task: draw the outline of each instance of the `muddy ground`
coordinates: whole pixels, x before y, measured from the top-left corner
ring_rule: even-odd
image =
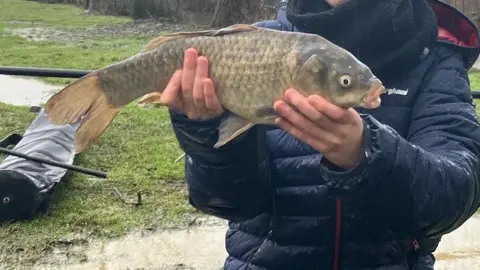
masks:
[[[73,245],[69,247],[56,248],[50,255],[36,265],[33,269],[122,269],[196,270],[217,270],[221,269],[226,254],[223,243],[226,226],[226,222],[218,219],[208,218],[198,220],[196,224],[187,229],[177,230],[168,230],[154,233],[144,230],[139,230],[119,239],[103,242],[97,240],[89,241],[82,245]],[[77,256],[69,256],[70,253]]]
[[[78,40],[85,40],[94,37],[100,37],[104,38],[115,37],[137,37],[146,36],[151,37],[159,35],[165,32],[196,31],[196,30],[209,28],[207,26],[201,25],[196,25],[174,24],[166,22],[162,22],[149,20],[138,20],[135,21],[117,24],[110,24],[78,29],[66,28],[58,27],[54,28],[32,27],[16,27],[5,30],[6,34],[12,35],[17,35],[33,41],[49,41],[70,42]],[[15,21],[11,23],[15,26]]]

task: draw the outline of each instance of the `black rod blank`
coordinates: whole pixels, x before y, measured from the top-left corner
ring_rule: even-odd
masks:
[[[18,67],[8,66],[0,66],[0,74],[8,75],[29,76],[48,77],[71,78],[78,78],[82,77],[91,72],[92,71],[85,70],[63,69],[41,68]]]
[[[102,178],[107,178],[107,173],[100,171],[93,170],[85,168],[78,166],[67,164],[33,156],[14,151],[11,150],[6,148],[0,147],[0,153],[15,156],[29,160],[58,167],[90,175]]]

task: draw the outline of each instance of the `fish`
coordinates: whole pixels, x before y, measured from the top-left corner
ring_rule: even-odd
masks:
[[[285,90],[293,88],[305,96],[318,95],[343,108],[358,107],[369,109],[377,108],[381,102],[380,95],[386,92],[381,80],[376,77],[368,67],[348,51],[319,35],[307,33],[283,31],[259,27],[248,24],[235,24],[223,28],[166,34],[153,38],[136,54],[120,61],[92,71],[68,85],[48,99],[44,108],[49,122],[57,126],[80,122],[76,132],[75,145],[76,154],[84,151],[91,143],[96,142],[123,108],[136,100],[138,105],[153,104],[162,106],[160,99],[162,92],[175,72],[183,67],[184,52],[190,48],[196,49],[199,55],[205,56],[209,61],[209,76],[213,81],[217,96],[226,113],[218,127],[218,139],[213,148],[220,148],[256,125],[274,125],[277,114],[272,107],[274,103],[283,98]]]

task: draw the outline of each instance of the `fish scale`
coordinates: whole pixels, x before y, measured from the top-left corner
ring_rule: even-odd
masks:
[[[67,86],[48,100],[44,109],[51,123],[62,125],[82,121],[76,135],[76,153],[81,152],[101,135],[124,106],[140,98],[139,104],[149,103],[161,104],[160,97],[172,75],[183,66],[184,52],[190,48],[195,48],[199,54],[208,57],[210,66],[210,77],[214,83],[217,95],[221,104],[227,111],[220,124],[218,141],[213,147],[219,148],[257,124],[274,124],[274,120],[277,116],[272,107],[276,100],[282,99],[284,91],[289,88],[294,88],[306,96],[314,94],[324,97],[336,105],[347,108],[357,106],[368,108],[379,107],[379,96],[385,91],[381,81],[374,76],[369,68],[347,51],[318,35],[295,32],[285,32],[242,24],[216,30],[177,33],[161,36],[150,41],[142,51],[133,56],[90,73]]]

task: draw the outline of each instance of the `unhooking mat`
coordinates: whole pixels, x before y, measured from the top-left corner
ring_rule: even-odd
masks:
[[[66,175],[67,170],[62,168],[44,164],[9,155],[0,164],[0,222],[8,221],[25,220],[31,219],[38,214],[43,214],[48,212],[52,196],[57,185]],[[74,138],[77,125],[54,126],[49,123],[42,108],[37,116],[24,133],[20,140],[12,150],[29,155],[72,165],[75,155]]]

